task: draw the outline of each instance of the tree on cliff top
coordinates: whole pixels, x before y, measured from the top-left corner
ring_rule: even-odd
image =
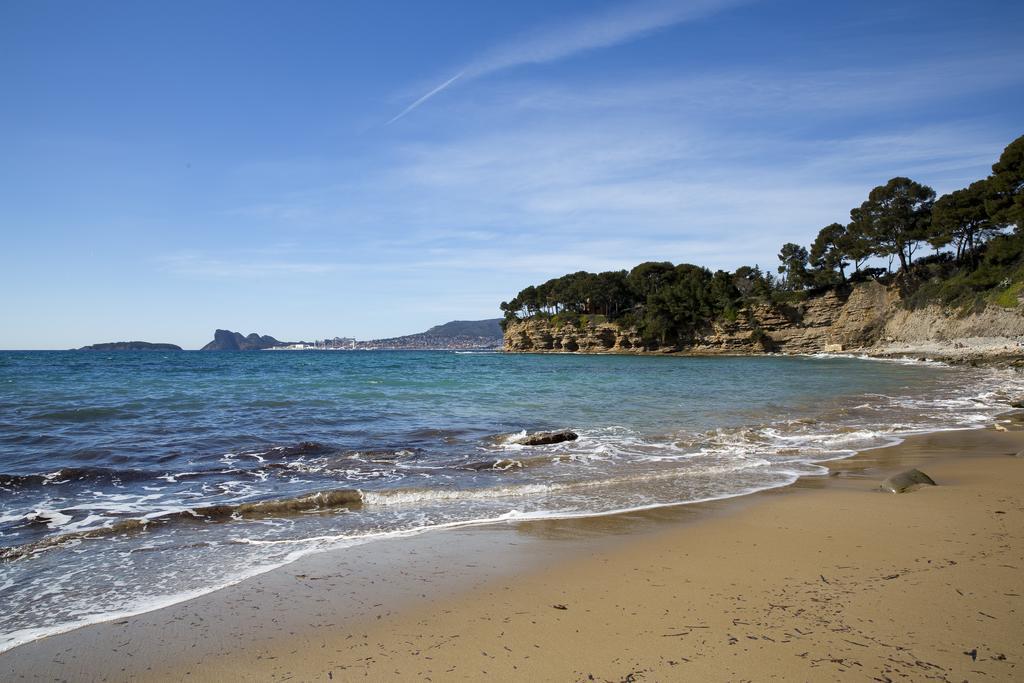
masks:
[[[811,278],[807,269],[809,256],[807,249],[794,243],[785,243],[777,257],[781,264],[778,268],[778,272],[784,275],[786,288],[793,290],[801,290],[810,284]]]
[[[988,187],[988,195],[986,199],[986,208],[996,224],[1004,226],[1009,225],[1016,225],[1018,230],[1024,229],[1024,135],[1009,144],[1004,150],[998,161],[993,165]]]
[[[989,195],[989,180],[980,180],[973,183],[968,187],[943,196],[935,203],[932,215],[932,232],[929,242],[937,249],[952,243],[956,245],[956,260],[969,259],[971,263],[977,263],[977,249],[985,241],[999,232],[1001,228],[990,217],[986,207],[986,200]]]
[[[846,260],[846,226],[838,223],[833,223],[820,230],[812,245],[809,253],[810,263],[819,275],[818,279],[825,280],[820,284],[831,284],[833,280],[835,271],[838,270],[842,282],[846,282],[845,269],[849,264]]]
[[[859,273],[861,269],[874,254],[874,247],[871,236],[871,227],[869,218],[861,208],[855,208],[850,210],[850,221],[847,225],[843,240],[843,249],[852,262],[855,272]]]
[[[935,194],[933,189],[905,177],[894,177],[885,185],[874,188],[869,194],[868,200],[861,205],[860,209],[869,226],[871,239],[876,249],[875,253],[882,256],[894,255],[899,258],[901,272],[907,272],[915,252],[929,236],[930,216]]]

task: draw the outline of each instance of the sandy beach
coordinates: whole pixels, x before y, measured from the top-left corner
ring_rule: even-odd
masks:
[[[36,641],[0,655],[0,676],[5,680],[538,680],[1019,680],[1023,655],[1024,481],[1024,433],[990,429],[918,435],[895,447],[875,450],[832,464],[832,477],[806,478],[794,486],[732,500],[590,519],[519,523],[437,532],[307,557],[287,566],[186,603]],[[925,470],[939,484],[896,496],[877,491],[885,475],[912,466]]]

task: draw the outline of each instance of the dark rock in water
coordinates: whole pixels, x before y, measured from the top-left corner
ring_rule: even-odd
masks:
[[[278,447],[272,449],[273,454],[278,457],[288,457],[306,455],[316,455],[331,452],[332,449],[328,446],[314,441],[304,441],[294,445]]]
[[[339,489],[318,492],[296,498],[272,500],[233,505],[225,504],[196,508],[189,513],[193,516],[219,520],[235,517],[243,518],[273,516],[317,510],[327,510],[343,507],[360,507],[362,503],[362,494],[356,489]]]
[[[921,485],[926,485],[935,486],[936,484],[928,475],[916,469],[910,469],[887,478],[880,486],[881,490],[892,493],[902,493],[913,489]]]
[[[182,351],[181,347],[174,344],[164,343],[153,343],[141,341],[122,341],[118,342],[100,343],[81,347],[78,351]]]
[[[550,432],[538,432],[521,437],[513,442],[522,445],[533,446],[554,444],[563,442],[576,440],[579,436],[571,430],[561,430]]]
[[[1024,408],[1024,397],[1020,397],[1011,401],[1010,404],[1011,407],[1021,409],[1019,408]]]
[[[467,463],[461,467],[464,469],[479,471],[493,470],[502,471],[513,469],[518,469],[523,467],[523,463],[517,460],[511,459],[499,459],[495,460],[491,460]]]
[[[178,522],[208,521],[213,522],[227,522],[233,519],[245,519],[286,516],[316,511],[329,511],[341,508],[358,509],[362,506],[362,493],[355,489],[336,489],[316,492],[298,497],[237,504],[222,504],[195,508],[148,519],[126,519],[106,527],[45,537],[36,542],[14,547],[0,547],[0,562],[8,562],[30,556],[40,550],[50,548],[71,540],[107,537],[123,533],[142,531],[151,526],[160,526]],[[54,514],[36,513],[31,521],[45,523],[54,519]]]
[[[287,346],[295,342],[282,342],[268,335],[261,336],[255,333],[244,336],[240,333],[227,330],[217,329],[213,341],[202,347],[202,351],[240,351],[261,350],[281,346]]]

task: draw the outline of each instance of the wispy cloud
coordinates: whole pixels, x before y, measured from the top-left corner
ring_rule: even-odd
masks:
[[[438,127],[436,134],[412,144],[392,144],[378,164],[367,166],[358,179],[326,177],[317,191],[270,194],[240,218],[263,216],[285,236],[293,225],[315,225],[302,235],[345,252],[265,255],[218,255],[188,264],[192,275],[205,271],[249,273],[284,271],[297,281],[304,267],[315,273],[333,259],[335,270],[318,281],[348,282],[349,289],[363,287],[357,279],[381,276],[382,283],[409,282],[420,293],[433,287],[465,288],[499,301],[523,285],[573,269],[618,269],[646,260],[688,261],[728,269],[751,263],[773,266],[780,243],[807,243],[821,226],[845,218],[873,186],[895,175],[907,175],[945,192],[984,175],[1010,136],[981,113],[970,119],[909,120],[893,114],[914,110],[942,111],[942,98],[997,91],[1022,78],[1010,69],[988,69],[1008,60],[995,55],[955,69],[945,61],[856,69],[850,68],[781,72],[765,68],[749,74],[710,72],[669,79],[656,74],[627,85],[609,81],[552,87],[543,83],[492,83],[452,102],[469,122],[476,115],[488,124]],[[794,125],[826,116],[827,125]],[[526,90],[535,99],[517,99]]]
[[[421,96],[386,123],[391,125],[458,81],[467,82],[502,70],[524,65],[548,63],[588,51],[610,47],[636,40],[656,31],[703,17],[737,4],[743,0],[648,0],[623,7],[616,7],[602,13],[539,29],[493,48],[468,64],[455,75]]]
[[[307,260],[289,259],[263,253],[269,250],[257,250],[256,253],[227,253],[214,255],[203,252],[191,251],[165,255],[158,260],[165,271],[180,276],[207,279],[217,279],[224,278],[261,279],[274,277],[324,275],[335,272],[343,268],[343,264]]]
[[[1014,87],[1024,83],[1024,72],[1016,67],[1023,57],[1019,50],[968,58],[927,59],[881,67],[848,67],[789,70],[767,67],[707,70],[690,74],[660,73],[627,82],[591,82],[585,86],[519,81],[492,86],[487,96],[494,98],[494,107],[568,115],[583,111],[648,110],[655,108],[686,112],[690,117],[712,112],[719,121],[724,114],[734,119],[753,116],[760,122],[767,116],[799,117],[804,121],[825,116],[847,118],[858,114],[888,112],[898,108],[915,108],[937,100]]]

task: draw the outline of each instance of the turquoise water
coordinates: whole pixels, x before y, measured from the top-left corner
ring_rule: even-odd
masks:
[[[820,462],[893,441],[908,432],[981,425],[1023,389],[1016,373],[837,357],[697,358],[401,352],[154,353],[0,352],[0,558],[0,650],[75,625],[158,607],[288,562],[306,553],[445,526],[536,517],[588,515],[741,495],[822,473]],[[514,442],[523,430],[575,429],[577,441],[529,448]]]

